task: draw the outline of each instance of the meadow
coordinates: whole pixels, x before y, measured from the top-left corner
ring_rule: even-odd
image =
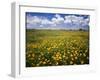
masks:
[[[76,30],[78,31],[58,30],[40,30],[30,29],[26,29],[26,67],[30,67],[47,66],[54,66],[71,65],[82,65],[89,64],[89,32],[87,31],[80,31]]]

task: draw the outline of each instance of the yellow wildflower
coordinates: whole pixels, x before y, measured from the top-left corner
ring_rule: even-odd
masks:
[[[85,61],[81,61],[81,64],[85,63],[83,62]]]
[[[47,49],[49,52],[51,48],[47,48]]]
[[[71,62],[70,60],[70,64],[73,64],[72,60]]]

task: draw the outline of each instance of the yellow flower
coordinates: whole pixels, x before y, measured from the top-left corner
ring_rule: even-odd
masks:
[[[72,60],[71,62],[70,60],[70,64],[73,64]]]
[[[38,66],[41,64],[38,64],[40,63],[36,64]]]
[[[46,64],[45,60],[43,63],[44,64]]]
[[[56,65],[58,65],[58,62],[56,62]]]
[[[81,61],[81,64],[85,63],[83,62],[85,61]]]
[[[47,48],[47,49],[49,52],[51,48]]]
[[[75,58],[71,58],[72,62],[74,59]]]
[[[74,52],[77,54],[77,51]]]
[[[76,56],[75,59],[78,59]]]
[[[72,53],[70,56],[73,57]]]
[[[56,55],[52,56],[53,59],[58,61],[59,60],[63,59],[62,58],[60,52],[57,52]]]
[[[50,60],[47,60],[47,62],[50,62]]]
[[[73,55],[76,56],[75,52]]]
[[[28,53],[27,57],[31,57],[30,53],[29,55]]]
[[[60,55],[59,58],[60,59],[62,59]]]
[[[42,52],[39,53],[43,56],[45,54]]]
[[[56,45],[54,45],[53,48],[56,48]]]
[[[86,54],[84,52],[83,56],[86,57]]]
[[[86,49],[85,52],[88,52],[88,49]]]
[[[68,55],[70,53],[68,50]]]
[[[63,55],[63,59],[64,58],[67,56]]]
[[[81,56],[82,56],[81,52],[80,55]]]
[[[32,58],[33,57],[36,55],[32,54]]]
[[[37,45],[33,44],[35,45],[32,45],[33,48],[37,48]]]

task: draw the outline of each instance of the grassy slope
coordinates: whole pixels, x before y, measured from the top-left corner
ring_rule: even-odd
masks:
[[[59,30],[27,30],[26,35],[27,35],[26,40],[27,38],[27,42],[33,42],[38,41],[43,39],[41,38],[53,38],[51,39],[55,38],[53,39],[58,39],[62,37],[69,38],[79,38],[79,37],[84,39],[88,39],[88,32],[84,31],[73,31]]]

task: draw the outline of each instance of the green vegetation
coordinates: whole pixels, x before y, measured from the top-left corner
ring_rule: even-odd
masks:
[[[27,29],[26,32],[26,67],[30,67],[45,66],[49,66],[66,65],[74,65],[89,64],[89,32],[87,31],[75,31],[59,30],[37,30]]]

